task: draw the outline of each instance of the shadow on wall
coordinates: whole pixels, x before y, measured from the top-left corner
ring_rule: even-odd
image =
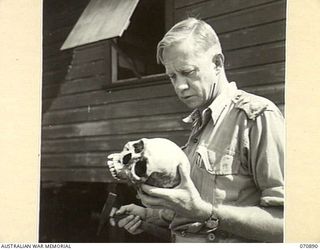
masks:
[[[62,57],[57,60],[57,63],[51,62],[47,60],[43,62],[43,71],[42,82],[43,80],[42,89],[42,112],[43,114],[50,110],[50,107],[55,98],[59,96],[61,86],[64,84],[69,70],[69,65],[71,65],[72,57],[72,53],[69,51],[60,56]]]
[[[80,243],[123,243],[134,242],[141,243],[164,242],[164,241],[145,233],[137,235],[131,235],[122,229],[108,225],[98,237],[96,234],[99,222],[98,218],[107,196],[109,189],[112,184],[98,183],[70,183],[56,184],[51,183],[42,184],[41,191],[41,195],[39,235],[39,242],[57,242]],[[118,184],[116,190],[122,204],[125,199],[126,204],[134,203],[139,204],[139,201],[133,198],[136,195],[134,190],[126,185],[122,184]]]

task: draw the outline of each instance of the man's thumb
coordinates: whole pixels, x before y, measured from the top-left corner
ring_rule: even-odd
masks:
[[[181,182],[188,180],[190,177],[189,169],[184,166],[181,164],[178,165],[178,170],[181,178]]]
[[[126,213],[127,209],[126,206],[121,206],[116,212],[117,215]]]

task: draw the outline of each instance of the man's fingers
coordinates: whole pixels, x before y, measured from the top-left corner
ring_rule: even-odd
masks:
[[[167,201],[164,199],[156,197],[154,197],[141,193],[139,193],[139,194],[141,201],[145,206],[150,207],[166,207]]]
[[[139,230],[142,223],[142,220],[138,220],[135,224],[128,229],[128,230],[131,234],[135,234],[140,233],[136,230]]]
[[[135,216],[134,218],[127,223],[124,227],[127,231],[134,231],[135,226],[137,223],[138,222],[142,220],[138,217],[140,216]]]
[[[109,215],[109,222],[111,226],[115,226],[116,224],[116,223],[113,217],[116,212],[117,212],[117,208],[116,207],[112,207],[111,211]]]
[[[172,189],[162,188],[160,188],[144,184],[142,184],[141,187],[142,191],[146,193],[151,196],[159,198],[163,198],[165,199],[171,196]],[[139,192],[139,196],[141,200],[141,195],[143,195],[143,193]]]
[[[114,219],[114,218],[110,218],[109,221],[110,225],[114,227],[115,225],[116,227],[116,223]]]
[[[129,215],[124,218],[118,221],[118,226],[121,228],[126,226],[129,222],[133,220],[135,216],[133,215]]]
[[[111,211],[109,215],[109,217],[114,217],[112,216],[116,213],[117,209],[116,207],[112,207]]]

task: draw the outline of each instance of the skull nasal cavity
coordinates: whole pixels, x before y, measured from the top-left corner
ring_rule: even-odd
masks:
[[[123,158],[122,160],[123,164],[128,164],[128,163],[130,160],[132,156],[132,154],[130,153],[128,154],[126,154]]]
[[[142,161],[138,161],[135,166],[135,174],[140,177],[143,177],[146,173],[147,168],[147,164],[146,160],[140,160]]]
[[[134,144],[133,145],[135,154],[136,153],[140,153],[142,152],[144,148],[144,144],[142,140],[140,140],[140,141]]]

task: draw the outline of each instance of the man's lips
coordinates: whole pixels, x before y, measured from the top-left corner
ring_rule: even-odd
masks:
[[[188,95],[190,96],[185,96],[181,97],[182,99],[187,100],[195,96],[191,95]]]

